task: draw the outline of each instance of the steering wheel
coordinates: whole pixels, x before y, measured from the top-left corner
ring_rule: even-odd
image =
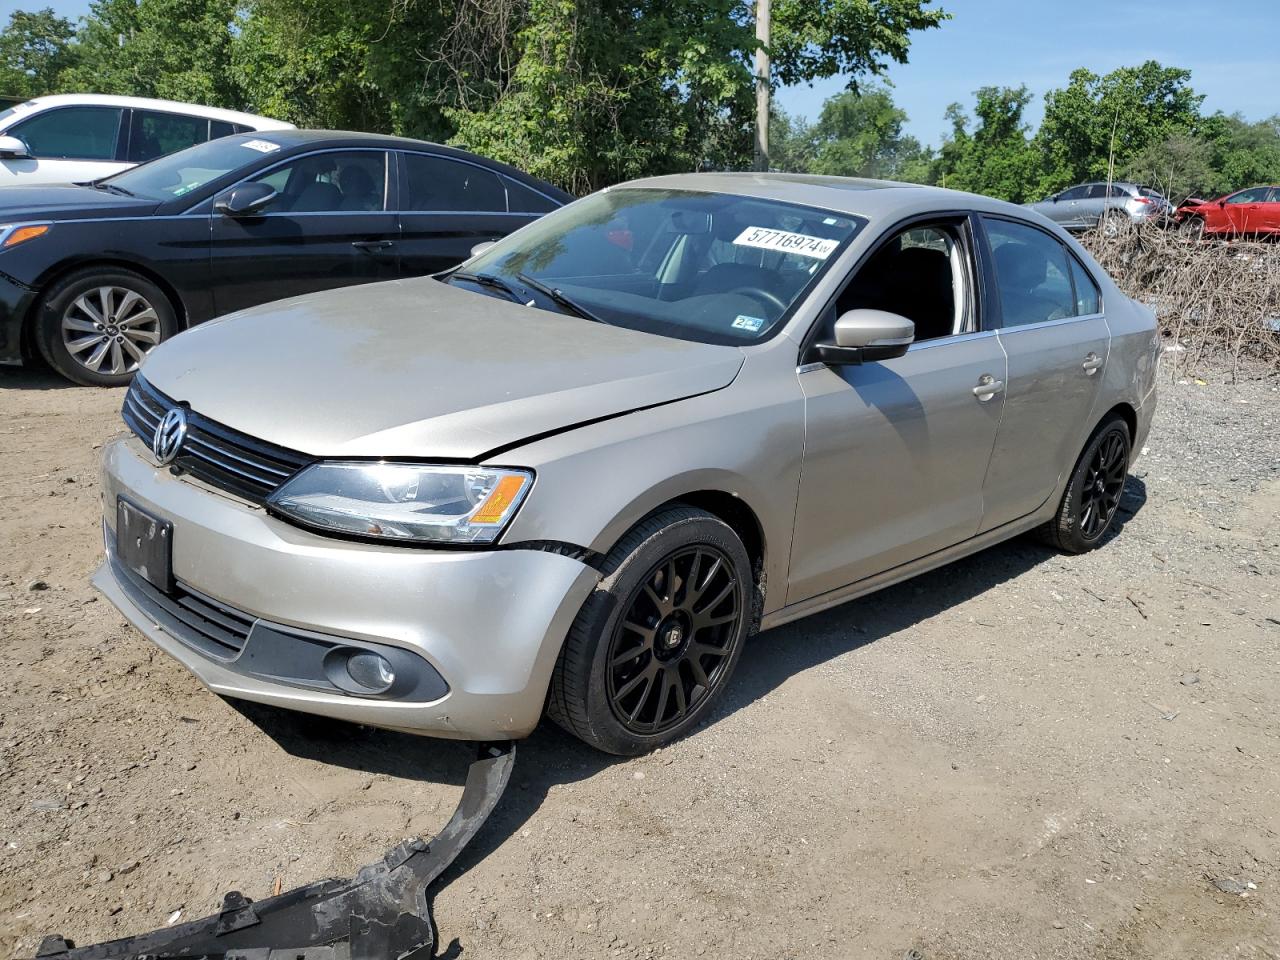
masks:
[[[779,315],[784,314],[790,305],[773,292],[762,287],[756,286],[744,286],[736,288],[729,292],[751,297],[768,305],[776,307]]]

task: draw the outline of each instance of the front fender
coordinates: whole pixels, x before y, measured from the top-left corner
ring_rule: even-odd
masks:
[[[506,546],[531,541],[560,541],[606,554],[628,530],[662,504],[708,490],[735,497],[755,515],[765,547],[765,583],[785,585],[804,442],[804,401],[792,367],[790,376],[754,376],[749,361],[739,379],[723,390],[568,431],[501,454],[504,464],[530,466],[538,476],[533,489],[502,541]],[[775,589],[766,598],[766,612],[782,605],[786,589]]]

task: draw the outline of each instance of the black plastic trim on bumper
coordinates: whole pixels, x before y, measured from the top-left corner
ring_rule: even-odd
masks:
[[[449,685],[428,660],[404,648],[309,631],[264,620],[208,597],[179,582],[176,595],[170,597],[124,568],[115,555],[108,527],[106,541],[110,573],[128,599],[167,634],[199,654],[248,677],[299,688],[360,699],[416,703],[434,702],[449,694]],[[389,663],[396,678],[387,690],[362,694],[357,684],[339,686],[330,679],[334,659],[352,651],[376,653]],[[227,627],[248,625],[243,637]]]

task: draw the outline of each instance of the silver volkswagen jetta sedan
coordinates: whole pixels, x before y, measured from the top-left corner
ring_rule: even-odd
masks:
[[[199,326],[156,349],[129,391],[122,415],[132,431],[105,450],[105,563],[94,580],[132,623],[219,694],[423,734],[482,739],[525,737],[545,713],[590,744],[621,755],[642,752],[690,730],[724,692],[747,635],[841,603],[1031,529],[1071,553],[1098,546],[1113,520],[1129,465],[1152,421],[1158,341],[1152,313],[1124,296],[1074,239],[1042,217],[1000,201],[919,186],[808,176],[707,174],[648,179],[595,193],[508,236],[447,275],[350,288],[273,303]]]

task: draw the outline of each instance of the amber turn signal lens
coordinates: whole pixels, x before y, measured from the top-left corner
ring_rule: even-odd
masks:
[[[508,475],[501,478],[493,490],[471,518],[472,523],[490,524],[500,522],[509,508],[528,481],[528,477]]]
[[[14,246],[26,241],[43,235],[49,231],[50,227],[46,224],[17,227],[4,239],[2,246],[6,248]]]

